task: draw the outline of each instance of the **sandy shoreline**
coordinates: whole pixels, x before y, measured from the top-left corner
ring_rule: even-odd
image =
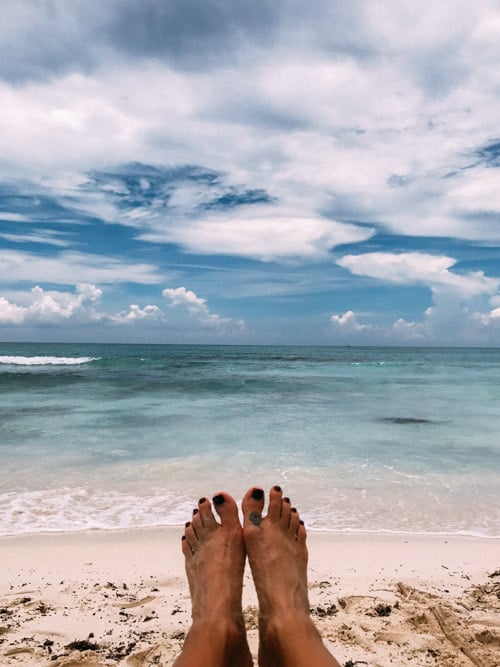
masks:
[[[117,531],[99,531],[0,538],[0,665],[121,665],[129,667],[173,664],[189,624],[190,605],[180,545],[181,527]],[[311,609],[325,641],[342,665],[422,665],[491,667],[500,665],[500,576],[488,576],[500,569],[500,540],[459,537],[322,533],[310,532],[308,539],[310,555],[309,581]],[[252,653],[257,651],[256,598],[248,570],[245,576],[244,607]]]

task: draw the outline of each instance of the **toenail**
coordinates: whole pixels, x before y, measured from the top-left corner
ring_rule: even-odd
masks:
[[[184,535],[183,534],[181,540],[184,540],[182,541],[186,540],[186,536]]]
[[[297,509],[294,507],[292,507],[291,510],[291,512],[296,513],[297,513]]]
[[[279,485],[276,485],[272,488],[274,488],[274,491],[279,492],[281,492],[282,489],[281,488]]]
[[[263,490],[262,489],[254,488],[251,495],[252,495],[252,498],[256,500],[260,500],[263,498],[264,494]]]
[[[218,506],[222,505],[225,501],[224,495],[220,494],[215,496],[214,495],[213,500],[214,504]]]
[[[199,512],[198,508],[194,508],[193,511],[193,515],[195,515]]]
[[[202,504],[206,502],[206,498],[205,497],[201,497],[203,498],[200,498],[198,502],[200,503],[198,504]]]
[[[189,521],[185,523],[185,527],[187,528],[191,525],[191,521],[190,523]]]
[[[290,498],[286,497],[282,499],[284,500],[283,501],[289,504],[290,504]]]
[[[303,526],[305,525],[303,520],[299,520],[299,524]]]

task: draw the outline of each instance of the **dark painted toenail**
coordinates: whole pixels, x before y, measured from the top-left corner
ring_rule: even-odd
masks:
[[[206,502],[206,498],[205,497],[201,497],[203,498],[200,498],[198,502],[200,503],[198,504],[202,504]]]
[[[284,497],[286,498],[283,498],[283,501],[289,504],[290,504],[290,499],[288,497]]]
[[[282,490],[280,486],[276,485],[272,488],[274,488],[274,491],[278,492],[282,492],[280,491]]]
[[[183,534],[181,539],[183,540],[186,540],[186,536],[184,535]]]
[[[299,520],[299,524],[303,526],[305,525],[303,520]]]
[[[291,510],[291,512],[296,513],[297,513],[297,509],[294,507],[292,507]]]
[[[214,504],[218,506],[222,505],[225,501],[224,495],[220,494],[215,496],[214,495],[213,500]]]
[[[187,528],[191,525],[191,521],[190,523],[189,521],[185,523],[185,527]]]
[[[264,494],[263,490],[256,488],[254,488],[251,495],[252,495],[252,498],[256,500],[262,500],[264,496]]]
[[[193,511],[193,515],[195,515],[199,512],[198,508],[194,508]]]

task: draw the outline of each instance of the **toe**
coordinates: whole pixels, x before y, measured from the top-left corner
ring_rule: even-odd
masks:
[[[290,519],[288,531],[292,537],[296,537],[299,525],[300,519],[297,509],[293,507],[290,512]]]
[[[297,531],[297,540],[301,545],[305,545],[306,541],[306,529],[303,521],[301,520],[300,519],[299,524]]]
[[[242,503],[242,507],[244,518],[244,526],[259,525],[262,518],[262,513],[265,501],[264,496],[264,491],[258,487],[254,487],[249,489],[243,498]]]
[[[182,551],[184,555],[185,558],[192,556],[192,549],[185,535],[182,535]]]
[[[198,509],[194,509],[191,524],[191,525],[198,539],[202,539],[205,533],[205,529],[203,521],[200,513]]]
[[[221,520],[222,526],[240,526],[238,514],[238,507],[233,497],[225,492],[221,492],[213,496],[212,500],[214,507]]]
[[[290,498],[286,497],[282,499],[281,510],[281,514],[280,523],[284,529],[288,529],[290,522],[291,511],[291,507]]]
[[[270,491],[269,499],[268,516],[272,521],[277,522],[279,521],[281,516],[282,498],[282,491],[280,486],[274,486]]]
[[[210,531],[216,529],[217,523],[213,514],[211,504],[207,498],[203,497],[198,502],[198,509],[199,511],[194,518],[199,517],[205,531]]]
[[[185,533],[186,540],[183,542],[186,542],[193,553],[196,549],[197,543],[198,543],[198,539],[195,531],[191,522],[187,522],[185,525]]]

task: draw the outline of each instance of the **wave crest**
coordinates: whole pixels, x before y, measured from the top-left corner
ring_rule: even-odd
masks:
[[[8,356],[0,356],[0,364],[23,366],[65,365],[79,365],[98,360],[101,358],[89,357],[66,357],[44,356],[32,356],[28,357],[24,356]]]

